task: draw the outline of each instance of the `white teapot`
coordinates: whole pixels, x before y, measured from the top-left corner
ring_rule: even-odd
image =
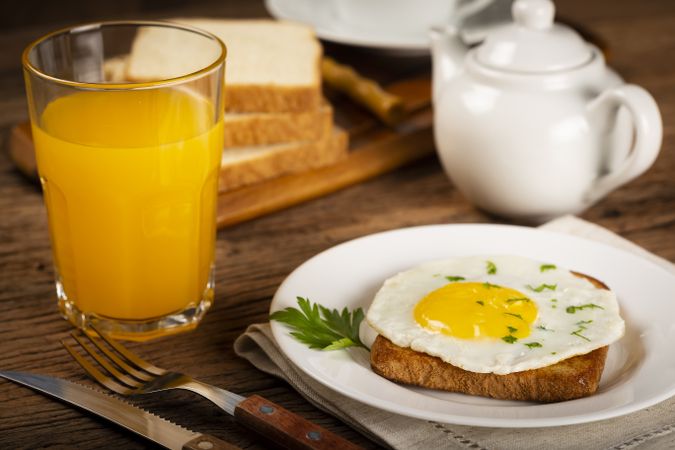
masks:
[[[529,221],[541,221],[564,214],[580,212],[616,188],[641,174],[651,166],[658,154],[662,138],[661,116],[654,100],[648,92],[639,86],[624,83],[618,75],[606,66],[602,53],[568,27],[553,23],[555,5],[549,0],[515,0],[512,9],[514,22],[493,30],[479,46],[469,50],[462,42],[457,28],[432,29],[434,128],[437,151],[446,172],[465,196],[479,207],[499,215]]]

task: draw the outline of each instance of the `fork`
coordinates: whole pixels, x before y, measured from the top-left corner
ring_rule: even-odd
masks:
[[[124,396],[149,394],[172,389],[181,389],[194,392],[209,400],[229,414],[238,422],[268,439],[279,446],[291,449],[359,449],[360,447],[260,396],[254,395],[247,398],[229,391],[202,382],[182,373],[170,371],[154,366],[103,333],[93,325],[88,325],[98,335],[100,340],[78,330],[71,333],[72,337],[79,345],[107,374],[100,370],[64,340],[60,342],[80,366],[101,385],[114,392]]]

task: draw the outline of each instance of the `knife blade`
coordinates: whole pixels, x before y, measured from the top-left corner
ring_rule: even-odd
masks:
[[[241,450],[240,448],[209,435],[195,432],[178,425],[149,412],[92,388],[62,379],[49,376],[29,373],[8,371],[0,371],[0,376],[7,379],[95,414],[121,426],[158,444],[172,450]]]

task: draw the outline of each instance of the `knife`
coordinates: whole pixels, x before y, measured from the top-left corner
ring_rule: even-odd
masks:
[[[95,414],[138,434],[166,448],[174,450],[241,450],[240,448],[209,435],[195,432],[182,427],[149,412],[89,387],[58,378],[42,375],[28,373],[5,371],[0,371],[0,376]]]

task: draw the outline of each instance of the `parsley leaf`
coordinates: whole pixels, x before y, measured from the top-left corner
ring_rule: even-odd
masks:
[[[353,347],[360,347],[368,349],[361,341],[359,335],[359,326],[365,317],[361,307],[351,312],[345,307],[341,312],[336,309],[329,309],[317,304],[312,304],[309,299],[297,297],[298,308],[289,307],[275,312],[270,315],[270,319],[284,323],[292,329],[290,333],[294,338],[312,348],[327,350],[332,350]]]
[[[544,272],[549,270],[553,270],[557,269],[557,266],[553,264],[544,264],[540,266],[540,272]]]
[[[465,278],[461,276],[445,276],[446,280],[451,281],[449,282],[461,281],[465,280]]]
[[[508,335],[501,338],[502,340],[510,344],[516,343],[515,342],[519,339],[514,336],[510,335]]]
[[[590,309],[604,309],[603,307],[595,304],[590,303],[585,305],[577,306],[570,306],[566,308],[566,312],[570,314],[574,314],[577,310]]]
[[[585,336],[581,335],[579,330],[571,332],[571,335],[574,335],[583,339],[590,342],[591,340]]]
[[[487,262],[486,260],[486,266],[487,274],[492,275],[497,273],[497,268],[494,262],[488,260]]]
[[[570,333],[572,335],[574,335],[583,339],[587,341],[591,341],[590,339],[580,333],[587,329],[585,325],[589,324],[593,322],[592,320],[582,320],[576,323],[576,325],[580,328]]]
[[[507,312],[506,312],[502,314],[507,315],[515,317],[521,320],[524,320],[522,316],[519,314]]]
[[[525,343],[524,345],[531,349],[533,348],[537,348],[542,347],[542,344],[538,342],[532,342],[530,343]]]
[[[557,284],[542,284],[536,287],[534,287],[528,284],[526,287],[534,291],[539,293],[547,289],[552,291],[556,290],[557,286]]]

